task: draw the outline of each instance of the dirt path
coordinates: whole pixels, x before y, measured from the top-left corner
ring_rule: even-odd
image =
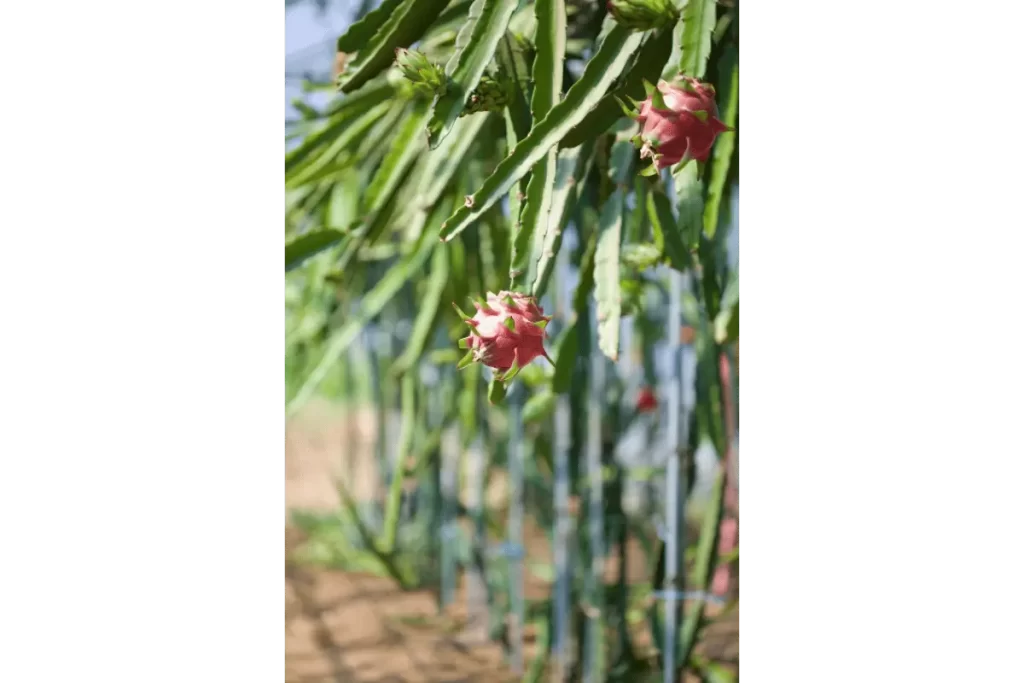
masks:
[[[468,646],[460,644],[454,636],[431,624],[436,621],[436,600],[427,592],[403,593],[388,579],[304,568],[289,564],[286,571],[286,683],[478,683],[512,680],[503,669],[501,647],[491,644]]]
[[[438,624],[436,599],[429,591],[403,592],[389,579],[302,566],[289,559],[286,564],[286,683],[497,683],[511,679],[503,666],[501,647],[490,643],[467,646]],[[340,504],[332,482],[336,476],[344,477],[358,499],[368,499],[379,484],[374,465],[375,419],[370,411],[343,412],[325,404],[315,402],[289,423],[286,430],[286,508],[329,512]],[[298,531],[286,529],[286,548],[289,558],[302,539]]]
[[[453,626],[463,615],[456,613],[448,621],[438,618],[436,597],[428,591],[403,592],[389,579],[302,566],[289,559],[286,564],[286,683],[500,683],[519,680],[504,667],[501,646],[493,643],[465,643]],[[289,508],[332,510],[339,504],[331,481],[334,476],[343,476],[355,485],[357,498],[369,494],[377,484],[373,471],[374,422],[369,412],[351,414],[342,419],[337,410],[319,404],[289,424],[286,433],[286,503]],[[732,664],[738,660],[738,614],[711,625],[702,651],[717,660]],[[548,546],[540,530],[526,529],[530,558],[545,561]],[[550,588],[535,580],[528,580],[526,591],[528,598],[545,596]],[[300,533],[290,528],[285,531],[288,554],[302,541]],[[530,634],[526,634],[528,662],[533,655]],[[642,566],[630,567],[629,574],[646,571]],[[687,676],[687,683],[698,678]]]

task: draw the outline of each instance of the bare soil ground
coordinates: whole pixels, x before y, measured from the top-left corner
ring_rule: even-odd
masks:
[[[291,559],[292,551],[302,542],[301,532],[286,527],[286,672],[286,683],[499,683],[519,680],[506,668],[499,643],[467,642],[461,628],[466,616],[461,608],[439,618],[436,598],[430,591],[404,592],[388,579],[300,565]],[[345,477],[357,497],[368,497],[378,484],[373,461],[374,419],[369,411],[343,413],[327,405],[315,404],[288,423],[286,434],[286,504],[289,509],[329,511],[339,504],[333,482],[335,476]],[[738,610],[711,624],[699,649],[706,656],[735,669],[738,664]],[[551,556],[542,530],[527,527],[526,532],[528,557],[544,561]],[[548,594],[549,586],[527,574],[526,598],[539,598]],[[646,572],[638,548],[626,574],[640,577]],[[527,662],[534,651],[533,633],[525,632]],[[699,679],[687,676],[686,683]]]

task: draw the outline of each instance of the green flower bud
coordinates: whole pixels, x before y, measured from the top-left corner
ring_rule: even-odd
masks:
[[[624,27],[637,31],[644,31],[661,28],[673,24],[678,20],[679,14],[671,0],[608,0],[607,8],[617,22]]]
[[[396,62],[403,75],[414,87],[419,92],[430,95],[443,96],[447,89],[447,77],[443,70],[437,65],[430,63],[426,56],[420,52],[399,47],[396,51]]]

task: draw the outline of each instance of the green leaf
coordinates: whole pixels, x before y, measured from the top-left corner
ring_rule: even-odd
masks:
[[[739,338],[739,290],[738,273],[734,273],[723,293],[719,312],[714,321],[714,331],[715,341],[720,344],[733,343]]]
[[[701,285],[703,299],[701,307],[696,298],[688,292],[684,292],[681,301],[683,315],[694,329],[696,336],[693,346],[696,357],[696,403],[695,408],[697,441],[707,439],[711,441],[717,453],[724,454],[726,445],[724,423],[722,412],[722,389],[719,371],[719,348],[715,342],[711,323],[717,314],[719,295],[708,275],[710,268],[703,266]],[[706,240],[701,240],[701,246],[711,244]]]
[[[587,310],[587,301],[595,285],[595,260],[596,256],[598,231],[592,230],[582,257],[579,272],[579,280],[573,296],[573,309],[578,317]],[[593,219],[598,222],[599,218],[593,208],[587,207],[584,220],[589,220],[587,214],[595,215]]]
[[[518,360],[514,360],[512,365],[510,368],[496,378],[503,384],[506,384],[517,376],[521,370]],[[501,397],[504,398],[504,391]],[[495,403],[493,399],[490,402]]]
[[[525,403],[522,410],[522,421],[526,424],[545,420],[553,413],[556,399],[556,394],[550,390],[544,390],[532,395]]]
[[[453,306],[456,311],[463,321],[469,320],[473,317],[468,315],[456,304],[458,303],[453,302]]]
[[[652,102],[651,103],[653,108],[660,110],[670,110],[664,98],[664,94],[656,87],[654,87],[650,94]]]
[[[440,196],[463,161],[472,145],[477,139],[481,130],[490,118],[486,114],[459,119],[452,129],[452,133],[439,147],[428,152],[426,165],[417,195],[417,207],[431,207]]]
[[[320,216],[330,197],[331,183],[319,183],[309,188],[309,192],[297,197],[295,203],[286,208],[286,235],[290,233],[293,227],[311,218]]]
[[[542,387],[549,388],[550,373],[538,365],[531,364],[522,369],[519,377],[526,387],[532,390],[538,389]],[[549,356],[548,362],[553,368],[554,362]]]
[[[465,19],[472,5],[472,0],[460,0],[450,4],[438,17],[434,25],[434,29],[451,24],[461,24]]]
[[[533,274],[529,277],[531,294],[538,298],[543,296],[555,264],[555,260],[561,245],[562,234],[576,205],[595,156],[593,147],[584,155],[580,148],[567,149],[559,152],[556,166],[555,179],[547,221],[541,223],[543,231],[535,233],[533,255],[531,262]]]
[[[534,7],[536,15],[537,25],[535,35],[535,57],[532,70],[533,82],[533,93],[530,106],[534,125],[541,121],[560,100],[563,77],[563,63],[565,58],[566,28],[565,3],[559,0],[536,0]]]
[[[738,300],[733,307],[729,309],[723,309],[716,318],[715,325],[715,338],[718,343],[723,344],[733,343],[738,341],[739,333],[739,304]]]
[[[624,135],[620,135],[611,148],[610,159],[609,176],[616,187],[623,189],[624,193],[629,193],[628,182],[632,176],[635,151],[632,145]]]
[[[402,258],[362,299],[358,312],[334,333],[329,340],[323,355],[306,378],[298,391],[288,405],[287,414],[292,414],[310,398],[347,348],[357,337],[359,333],[384,307],[401,289],[410,278],[419,273],[436,242],[425,234],[415,249]]]
[[[397,375],[405,373],[419,361],[439,316],[441,301],[449,279],[449,262],[447,249],[435,249],[432,259],[430,275],[425,295],[418,302],[418,311],[406,349],[396,361],[391,371]]]
[[[426,219],[427,214],[434,206],[437,200],[449,185],[452,178],[466,160],[469,152],[487,121],[488,116],[461,118],[453,129],[454,135],[449,136],[437,149],[425,153],[418,181],[413,188],[407,202],[403,198],[402,214],[391,222],[406,228],[406,239],[416,239]],[[462,272],[454,266],[450,270],[456,272]]]
[[[598,345],[602,352],[613,361],[617,361],[621,321],[620,251],[625,192],[621,187],[616,189],[603,208],[598,228],[598,240],[595,258],[595,284],[597,305]]]
[[[627,215],[626,233],[624,238],[626,242],[635,243],[647,239],[647,196],[651,188],[649,183],[637,175],[633,177],[633,191],[634,205],[632,210]],[[659,254],[662,249],[658,248]]]
[[[535,36],[536,54],[533,66],[533,94],[531,102],[531,114],[534,127],[543,119],[560,99],[563,77],[563,64],[565,56],[566,30],[565,4],[560,0],[538,0],[535,4],[537,27]],[[526,192],[527,197],[519,227],[514,239],[509,276],[513,287],[517,278],[522,275],[528,276],[528,257],[531,253],[531,243],[540,226],[544,226],[545,232],[549,222],[557,172],[558,148],[553,145],[533,168]]]
[[[435,101],[432,115],[427,125],[430,149],[434,149],[449,134],[494,55],[500,41],[504,35],[509,21],[518,4],[517,0],[474,0],[466,21],[458,35],[454,53],[446,65],[445,72],[449,79],[447,92]]]
[[[630,267],[642,271],[656,266],[662,257],[662,253],[656,246],[648,244],[627,244],[622,246],[621,257],[622,262]]]
[[[294,98],[291,103],[293,108],[302,115],[303,119],[315,119],[320,118],[321,114],[313,107],[309,105],[300,98]]]
[[[363,204],[369,214],[351,234],[351,238],[339,260],[338,267],[343,270],[355,259],[362,248],[375,243],[397,216],[398,204],[396,196],[400,187],[410,180],[409,167],[417,160],[425,142],[421,133],[422,124],[428,111],[427,102],[421,101],[415,104],[412,111],[404,120],[363,198]],[[425,219],[425,213],[414,214],[405,224],[410,226],[415,238]]]
[[[615,98],[625,99],[629,98],[641,100],[645,99],[644,79],[658,80],[664,66],[670,55],[672,44],[672,28],[666,28],[647,37],[625,79],[625,84],[603,98],[593,110],[563,138],[560,144],[562,148],[575,147],[604,133],[617,121],[623,117],[624,113]]]
[[[724,495],[727,480],[725,476],[724,465],[720,463],[715,482],[707,505],[697,546],[697,552],[692,575],[694,584],[698,590],[705,592],[710,589],[714,571],[717,565],[718,536],[724,510]],[[678,660],[686,663],[692,651],[704,622],[704,600],[697,598],[687,612],[682,626]]]
[[[557,394],[567,394],[571,387],[572,374],[578,354],[579,338],[577,325],[575,322],[563,330],[555,344],[555,366],[552,381],[552,390]]]
[[[521,2],[520,7],[511,20],[509,25],[509,29],[515,39],[517,44],[522,50],[524,54],[530,53],[533,48],[532,43],[536,29],[536,17],[534,9],[529,2]]]
[[[407,172],[412,163],[418,158],[423,147],[422,124],[430,110],[425,101],[417,101],[401,125],[389,149],[365,194],[364,205],[371,212],[377,210],[391,195],[400,183],[407,178]]]
[[[713,239],[717,229],[719,220],[719,209],[728,175],[730,163],[736,143],[735,133],[729,131],[719,136],[715,144],[712,157],[712,168],[709,181],[703,219],[704,233],[709,239]],[[726,77],[720,80],[728,83],[728,88],[719,97],[719,104],[725,125],[735,128],[738,111],[738,66],[735,48],[729,48],[721,60],[720,68]]]
[[[691,251],[698,246],[703,224],[703,184],[699,176],[699,169],[695,163],[689,163],[677,168],[674,177],[676,188],[679,231],[685,244]]]
[[[472,197],[472,201],[461,207],[441,226],[440,237],[448,242],[465,229],[510,190],[517,180],[527,173],[572,127],[581,121],[619,75],[645,34],[632,32],[617,24],[609,33],[593,58],[589,61],[581,78],[571,87],[562,101],[553,107],[545,118],[537,124],[511,154],[503,160]]]
[[[358,214],[358,196],[360,189],[359,183],[360,175],[356,169],[348,169],[333,186],[324,212],[323,223],[330,226],[349,226],[355,223]]]
[[[474,439],[479,426],[478,415],[478,393],[480,380],[482,376],[482,365],[474,363],[462,374],[463,386],[458,398],[458,409],[461,428],[461,441],[463,448],[468,447]]]
[[[481,225],[479,233],[481,270],[483,271],[486,285],[480,291],[494,292],[507,288],[503,285],[505,274],[508,270],[508,264],[509,252],[507,246],[511,240],[508,222],[501,210],[491,211]]]
[[[635,102],[633,107],[631,107],[624,102],[618,95],[614,95],[613,98],[615,102],[621,111],[622,115],[634,120],[639,118],[638,112],[635,108]],[[570,147],[571,145],[565,143],[568,137],[563,140],[562,147]],[[594,136],[586,136],[590,138]]]
[[[285,172],[287,178],[299,169],[302,163],[315,152],[333,141],[364,114],[388,100],[394,93],[394,88],[387,84],[380,84],[359,93],[340,99],[336,110],[332,111],[328,120],[322,127],[306,136],[301,144],[285,154]]]
[[[736,675],[728,669],[722,665],[711,661],[697,655],[693,655],[690,660],[697,672],[702,683],[735,683],[738,679]]]
[[[716,318],[719,312],[721,297],[721,287],[719,281],[719,273],[716,254],[717,246],[715,242],[702,237],[699,241],[698,256],[700,264],[700,285],[699,289],[710,326],[712,321]],[[709,330],[708,339],[713,338]]]
[[[640,171],[640,175],[646,177],[652,177],[657,176],[659,172],[656,164],[652,162],[651,164]]]
[[[286,171],[286,188],[296,188],[306,184],[314,183],[359,163],[359,159],[350,149],[358,142],[364,139],[367,133],[384,115],[391,107],[391,103],[382,103],[362,114],[357,114],[355,120],[349,120],[348,125],[341,129],[336,130],[337,136],[319,153],[306,159],[304,163],[293,166],[291,172]]]
[[[716,0],[687,0],[682,13],[682,20],[678,27],[680,34],[681,51],[679,69],[683,74],[697,78],[703,78],[712,45],[712,35],[716,22]]]
[[[347,93],[354,91],[386,69],[394,60],[394,49],[401,47],[408,47],[421,37],[433,23],[450,0],[402,0],[392,11],[389,16],[339,77],[338,82],[340,91]]]
[[[380,553],[393,553],[398,530],[401,496],[405,477],[406,459],[412,451],[416,415],[415,410],[416,379],[414,375],[409,374],[403,377],[401,384],[401,423],[398,447],[390,486],[385,506],[385,514],[383,534],[379,547]]]
[[[428,355],[429,362],[435,365],[446,365],[458,362],[460,358],[459,354],[455,349],[445,348],[432,350]]]
[[[631,278],[627,275],[620,279],[620,287],[622,294],[622,315],[627,316],[634,315],[642,309],[643,298],[645,291],[645,282],[641,280],[629,279]]]
[[[359,506],[355,499],[342,480],[338,479],[335,483],[339,494],[342,500],[342,506],[346,516],[342,523],[354,525],[368,551],[364,556],[367,560],[372,556],[402,587],[411,587],[414,582],[414,577],[409,568],[395,561],[395,556],[391,554],[382,552],[373,536],[372,532],[362,520],[359,511]]]
[[[507,31],[499,43],[495,58],[499,70],[513,81],[513,97],[504,111],[515,133],[514,136],[509,136],[509,141],[525,138],[531,127],[531,118],[528,97],[528,86],[530,79],[530,66],[522,48],[517,42],[511,31]]]
[[[671,202],[660,187],[649,191],[647,198],[648,217],[651,223],[654,234],[655,243],[662,251],[672,268],[684,273],[689,266],[690,260],[687,250],[672,212]]]
[[[712,40],[717,45],[726,34],[731,25],[734,14],[725,14],[719,18],[714,29]]]
[[[513,227],[513,231],[519,231],[523,207],[526,196],[525,192],[529,182],[530,174],[528,173],[513,186],[514,192],[509,193],[508,200],[509,217]],[[512,108],[507,107],[503,112],[505,127],[505,133],[506,149],[510,151],[516,147],[520,138]],[[527,108],[526,113],[526,127],[528,132],[530,120]],[[516,233],[512,232],[509,242],[514,243]],[[511,264],[512,259],[510,254],[509,263]]]
[[[488,388],[488,400],[491,405],[498,405],[503,402],[507,392],[504,382],[508,379],[514,377],[513,369],[509,369],[509,373],[505,377],[500,379],[496,377],[490,381]]]
[[[286,272],[291,271],[313,256],[339,243],[346,235],[340,231],[328,228],[305,234],[285,245]]]
[[[369,42],[375,33],[395,12],[402,0],[383,0],[380,6],[368,13],[349,27],[338,39],[336,45],[336,51],[343,53],[354,53],[364,48]]]
[[[534,632],[537,645],[535,649],[536,653],[525,676],[522,680],[523,683],[540,683],[542,677],[547,665],[551,642],[551,619],[550,618],[536,620]]]

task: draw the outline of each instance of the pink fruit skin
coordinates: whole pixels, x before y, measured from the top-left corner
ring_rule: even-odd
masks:
[[[676,164],[685,159],[706,161],[715,139],[720,133],[733,130],[717,118],[718,113],[714,92],[695,78],[683,77],[671,83],[659,81],[657,87],[663,98],[667,109],[659,109],[654,107],[652,94],[643,102],[637,119],[641,126],[641,137],[644,143],[640,153],[642,158],[656,157],[659,170]],[[704,121],[692,112],[705,112],[708,116]],[[690,89],[683,87],[684,82],[688,84]]]
[[[718,553],[724,555],[730,552],[735,548],[738,538],[738,521],[734,519],[727,519],[722,521],[720,528],[720,533]],[[731,582],[731,574],[729,565],[720,565],[715,570],[711,587],[712,594],[723,597],[727,595]]]
[[[514,292],[502,291],[497,294],[488,292],[485,306],[476,302],[477,313],[467,323],[472,331],[466,339],[469,349],[474,350],[474,359],[494,369],[504,371],[516,364],[520,367],[524,367],[538,357],[547,357],[543,344],[546,334],[544,328],[537,325],[552,319],[545,316],[533,297]],[[514,322],[515,331],[510,330],[505,321],[510,317]],[[512,303],[508,303],[505,299],[511,299]]]

